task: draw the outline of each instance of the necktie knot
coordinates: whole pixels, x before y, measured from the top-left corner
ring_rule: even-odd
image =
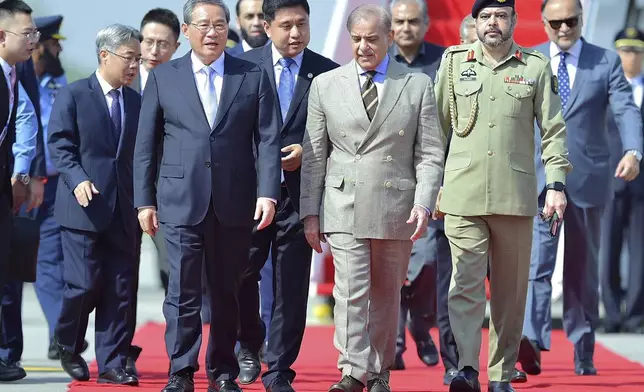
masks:
[[[120,95],[120,91],[117,89],[111,89],[108,94],[112,99],[116,100],[118,99]]]
[[[215,71],[212,67],[208,66],[204,66],[202,69],[202,72],[207,76],[211,77],[214,75]]]
[[[373,79],[377,73],[375,70],[365,71],[365,77],[366,75],[367,79]]]
[[[288,68],[295,63],[295,60],[293,58],[283,57],[285,58],[280,58],[278,61],[281,66],[285,68]]]

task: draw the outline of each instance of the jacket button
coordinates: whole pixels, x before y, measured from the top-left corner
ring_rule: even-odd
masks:
[[[210,141],[213,142],[215,141],[215,137],[214,136],[210,136]]]
[[[494,153],[490,150],[487,152],[488,156],[492,156]]]
[[[211,163],[210,161],[206,161],[205,165],[208,169],[209,168],[211,167]]]
[[[282,140],[283,139],[285,139],[288,135],[289,134],[283,133],[281,135]]]
[[[341,132],[341,136],[342,138],[346,137],[346,133],[345,132]]]
[[[405,133],[404,130],[400,130],[399,132],[399,136],[404,136]]]
[[[392,185],[391,181],[386,181],[385,183],[385,187],[387,188],[391,188],[392,186]]]
[[[390,155],[386,157],[386,160],[389,162],[391,162],[393,159],[391,155]]]
[[[356,160],[360,160],[361,159],[361,155],[360,154],[356,154],[355,158]]]

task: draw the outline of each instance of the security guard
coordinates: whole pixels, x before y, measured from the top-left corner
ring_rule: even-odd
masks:
[[[521,336],[529,269],[533,219],[537,212],[537,199],[534,157],[534,120],[540,126],[547,183],[565,184],[566,175],[572,168],[567,158],[565,127],[561,111],[557,79],[553,76],[547,58],[535,51],[519,47],[512,38],[517,19],[513,0],[477,0],[472,7],[472,15],[476,20],[478,42],[448,48],[437,75],[436,90],[438,110],[442,128],[451,139],[445,167],[444,184],[436,209],[439,216],[445,214],[445,232],[449,240],[453,263],[453,270],[449,296],[449,316],[459,354],[459,372],[450,385],[450,392],[481,391],[478,376],[481,330],[486,308],[485,283],[489,255],[491,302],[488,375],[490,391],[514,391],[510,383],[517,357]],[[556,226],[559,222],[553,214],[563,215],[566,204],[564,191],[551,190],[542,214]]]

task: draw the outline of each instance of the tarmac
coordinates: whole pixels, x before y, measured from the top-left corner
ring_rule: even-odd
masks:
[[[67,390],[67,386],[71,380],[62,370],[58,361],[47,360],[48,336],[48,330],[46,322],[32,286],[29,284],[24,287],[23,312],[24,352],[21,364],[27,372],[27,377],[17,382],[9,383],[0,383],[0,392],[62,392]],[[147,322],[164,322],[162,311],[163,291],[159,282],[152,242],[147,239],[143,242],[138,305],[137,322],[141,325]],[[620,335],[598,335],[596,340],[609,349],[644,366],[644,335],[618,334]],[[311,297],[309,303],[309,315],[307,323],[311,325],[327,324],[331,322],[328,316],[318,317],[317,307],[321,302],[321,298]],[[94,339],[93,318],[92,314],[86,338],[90,344],[88,349],[83,355],[88,362],[94,358]],[[552,310],[554,326],[561,326],[562,306],[561,302],[554,302]]]

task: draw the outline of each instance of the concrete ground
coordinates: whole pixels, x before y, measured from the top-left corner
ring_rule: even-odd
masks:
[[[70,378],[61,370],[59,362],[47,360],[46,355],[48,345],[47,326],[32,286],[26,284],[24,292],[23,315],[23,330],[25,338],[25,345],[22,364],[28,373],[27,378],[14,383],[0,383],[0,392],[61,392],[66,391]],[[138,321],[140,325],[149,321],[164,322],[161,307],[163,299],[163,292],[158,282],[153,246],[146,240],[143,246],[143,255],[141,269],[141,278],[139,294]],[[607,347],[617,353],[644,365],[644,335],[599,335],[597,340]],[[309,309],[309,325],[328,323],[328,318],[319,319],[314,311],[315,306],[321,302],[318,298],[311,298]],[[90,346],[84,356],[87,361],[93,360],[94,342],[93,317],[92,316],[87,336]],[[561,303],[554,303],[553,308],[553,317],[560,320],[562,312]]]

